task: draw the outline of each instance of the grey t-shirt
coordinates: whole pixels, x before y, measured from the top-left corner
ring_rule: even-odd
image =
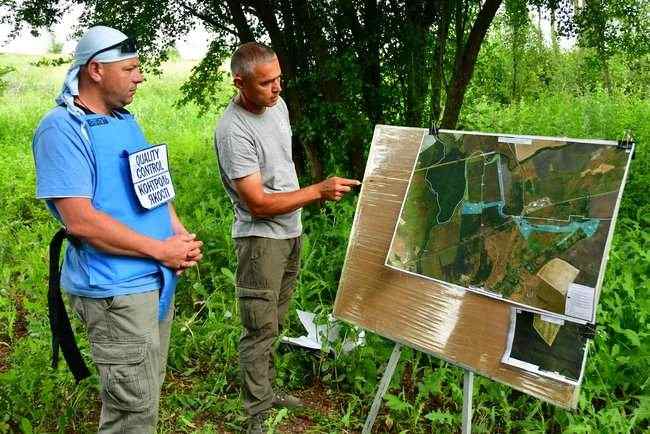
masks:
[[[245,203],[239,197],[234,187],[234,180],[245,177],[259,171],[261,175],[263,187],[266,192],[288,192],[298,190],[299,185],[292,157],[291,131],[287,107],[283,99],[279,97],[277,105],[268,108],[260,115],[251,113],[232,101],[228,105],[219,122],[215,134],[215,146],[223,184],[234,206],[235,218],[232,229],[232,238],[254,236],[278,239],[294,238],[301,235],[302,230],[300,209],[286,214],[262,218],[252,216]]]

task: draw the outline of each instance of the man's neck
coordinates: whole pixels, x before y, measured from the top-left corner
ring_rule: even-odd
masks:
[[[86,108],[90,111],[94,113],[108,115],[112,115],[113,110],[106,103],[101,97],[94,92],[87,89],[80,88],[78,97],[76,95],[76,101],[81,105]]]
[[[240,91],[235,98],[235,103],[243,108],[248,111],[255,114],[262,114],[266,110],[266,106],[259,106],[251,101],[244,96]]]

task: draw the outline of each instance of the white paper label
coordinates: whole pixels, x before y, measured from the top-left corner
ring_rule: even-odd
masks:
[[[564,320],[563,320],[560,318],[558,318],[546,315],[540,314],[540,318],[544,321],[550,323],[562,326],[563,324],[564,326]]]
[[[129,155],[129,165],[134,189],[137,197],[141,205],[146,209],[152,209],[170,201],[175,197],[175,193],[168,165],[167,150],[167,145],[161,144],[162,145],[153,146]]]
[[[507,137],[501,136],[498,138],[498,142],[502,143],[521,144],[532,144],[532,139],[528,138],[512,137]]]
[[[592,320],[594,304],[595,289],[581,284],[572,283],[569,286],[566,299],[565,312],[566,315],[582,319],[588,321]]]

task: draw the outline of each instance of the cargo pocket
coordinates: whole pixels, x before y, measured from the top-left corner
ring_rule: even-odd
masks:
[[[102,385],[102,400],[111,407],[119,410],[135,412],[143,411],[150,405],[151,397],[150,386],[152,382],[150,371],[147,367],[146,359],[149,343],[144,339],[143,341],[96,341],[92,343],[92,355],[100,374]]]
[[[242,323],[247,330],[258,330],[267,327],[273,323],[273,308],[275,304],[273,297],[273,291],[267,290],[259,290],[244,288],[237,288],[237,295],[239,302],[239,310]]]
[[[236,277],[236,284],[238,287],[263,290],[269,287],[267,275],[268,262],[267,239],[260,237],[235,238],[238,263]]]

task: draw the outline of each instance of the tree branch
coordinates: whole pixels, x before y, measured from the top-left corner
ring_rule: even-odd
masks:
[[[203,12],[201,12],[183,2],[177,3],[187,12],[191,15],[201,20],[208,25],[216,29],[222,30],[234,35],[237,36],[237,34],[235,30],[217,21],[212,17]]]
[[[467,87],[472,76],[481,45],[494,18],[503,0],[486,0],[479,12],[477,17],[471,29],[466,43],[461,53],[456,53],[457,59],[456,66],[452,80],[451,86],[447,94],[445,109],[441,125],[445,128],[455,128]]]
[[[249,25],[243,10],[243,7],[240,0],[227,0],[226,3],[234,24],[237,29],[237,35],[239,38],[241,43],[250,42],[255,40],[253,33]]]

